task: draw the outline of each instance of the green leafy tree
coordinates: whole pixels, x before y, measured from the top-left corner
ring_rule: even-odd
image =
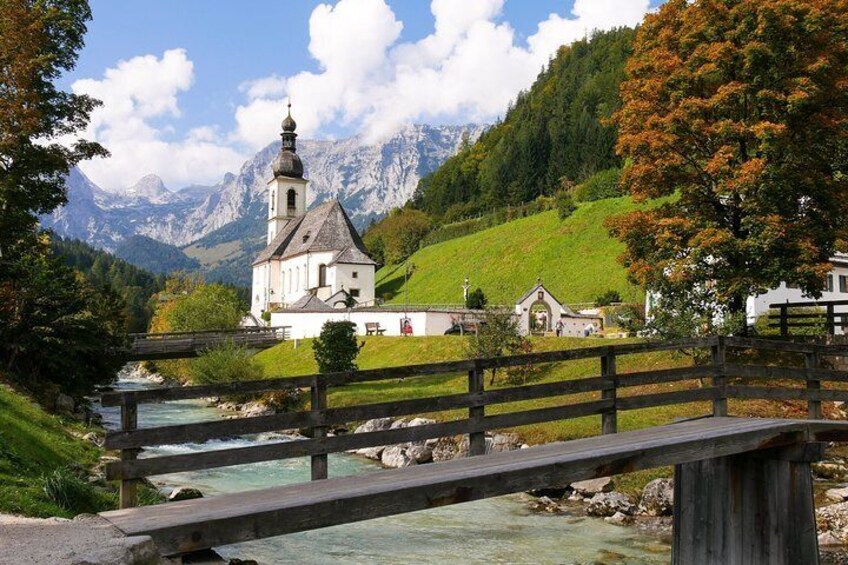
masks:
[[[482,310],[486,307],[488,300],[480,287],[479,287],[469,293],[465,301],[465,307],[469,309]]]
[[[591,201],[622,196],[625,193],[620,185],[621,170],[616,167],[597,172],[582,183],[575,187],[574,192],[574,196],[575,200],[583,202]]]
[[[65,177],[73,166],[82,160],[108,154],[100,145],[74,137],[88,125],[90,113],[98,103],[87,96],[68,93],[57,88],[55,82],[64,73],[74,68],[91,13],[86,0],[8,0],[0,3],[0,258],[13,259],[18,240],[32,237],[37,215],[47,213],[66,201]]]
[[[375,259],[380,258],[383,264],[398,264],[402,262],[418,250],[421,240],[432,230],[432,221],[426,213],[408,207],[393,210],[384,218],[372,226],[363,236],[363,240],[369,251]]]
[[[263,367],[255,358],[252,352],[243,347],[229,342],[202,353],[192,364],[190,370],[193,384],[219,384],[257,380],[262,379],[264,375]]]
[[[621,302],[621,297],[619,292],[615,290],[609,290],[604,293],[595,299],[595,306],[599,307],[604,306],[608,306],[612,304]]]
[[[170,331],[195,331],[217,329],[234,329],[238,327],[246,311],[246,306],[239,298],[234,289],[217,283],[200,285],[188,294],[177,297],[172,308],[167,314]]]
[[[466,346],[466,353],[469,358],[489,358],[515,354],[524,352],[527,340],[520,333],[515,315],[509,309],[495,308],[488,308],[485,313],[476,333],[469,336]],[[495,383],[497,369],[491,369],[490,385]]]
[[[572,215],[576,208],[573,197],[569,192],[563,191],[559,191],[556,195],[556,200],[558,215],[560,219],[565,219]]]
[[[694,289],[709,288],[711,309],[728,319],[744,313],[746,297],[777,286],[782,280],[796,284],[813,297],[821,293],[831,257],[845,236],[848,211],[848,87],[848,5],[842,0],[696,0],[669,0],[640,27],[621,91],[623,105],[615,119],[620,133],[616,150],[633,161],[625,173],[624,182],[636,199],[677,197],[657,208],[636,211],[610,222],[611,232],[626,244],[623,260],[633,280],[650,289],[662,289],[676,312]],[[713,316],[696,314],[696,325]]]
[[[323,324],[319,337],[315,338],[312,344],[314,357],[318,365],[320,372],[325,373],[351,371],[357,370],[356,359],[362,346],[356,342],[356,324],[348,321],[328,321]]]

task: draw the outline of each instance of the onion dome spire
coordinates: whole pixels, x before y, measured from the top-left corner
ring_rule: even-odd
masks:
[[[280,176],[298,178],[303,178],[303,165],[299,157],[296,153],[296,122],[291,116],[291,103],[289,100],[288,107],[288,113],[282,122],[282,131],[281,136],[282,140],[280,153],[275,159],[272,164],[272,168],[275,178]]]

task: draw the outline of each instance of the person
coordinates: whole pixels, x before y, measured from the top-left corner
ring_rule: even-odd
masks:
[[[555,328],[557,337],[561,337],[564,326],[564,325],[561,319],[557,321]]]

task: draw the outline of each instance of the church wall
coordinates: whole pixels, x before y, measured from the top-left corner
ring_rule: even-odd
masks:
[[[253,276],[251,298],[251,313],[258,319],[260,318],[262,311],[265,307],[266,303],[266,298],[268,290],[266,284],[267,278],[267,267],[264,265],[253,266]]]
[[[273,313],[271,323],[275,326],[291,326],[290,334],[293,339],[313,338],[319,335],[324,322],[349,320],[357,325],[357,335],[366,335],[366,323],[379,323],[381,329],[386,329],[384,336],[401,336],[401,321],[405,315],[402,311],[352,311],[340,310],[336,312],[285,312]],[[412,326],[414,336],[435,335],[441,335],[452,326],[456,314],[445,312],[435,312],[419,311],[406,313]]]
[[[333,293],[342,289],[342,285],[345,290],[359,289],[361,295],[356,299],[360,304],[367,305],[373,304],[374,299],[375,277],[375,271],[373,265],[336,264],[330,270],[332,274]],[[354,272],[357,273],[357,277],[352,276]]]

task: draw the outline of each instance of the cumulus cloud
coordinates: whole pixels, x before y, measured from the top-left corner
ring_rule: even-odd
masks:
[[[360,128],[369,142],[390,134],[404,123],[426,121],[489,121],[499,115],[520,90],[528,87],[559,46],[587,36],[592,31],[639,23],[649,8],[649,0],[576,0],[568,16],[553,14],[539,24],[536,32],[521,43],[509,23],[500,21],[504,0],[432,0],[431,9],[435,24],[433,33],[416,42],[397,42],[402,26],[384,0],[341,0],[334,6],[319,4],[310,18],[310,52],[320,65],[321,72],[303,72],[287,77],[265,77],[244,85],[247,99],[236,111],[236,138],[258,148],[276,133],[278,124],[267,119],[268,113],[282,114],[287,96],[294,98],[301,133],[320,136],[322,129],[333,123]]]
[[[287,99],[292,98],[299,133],[305,137],[326,137],[340,128],[362,132],[367,143],[388,136],[405,123],[488,122],[501,115],[520,90],[527,88],[559,47],[597,30],[639,23],[649,8],[649,0],[575,0],[568,15],[550,14],[525,41],[502,17],[504,0],[431,0],[434,31],[418,41],[400,41],[403,24],[384,0],[340,0],[333,5],[319,4],[309,18],[310,51],[320,70],[287,76],[269,75],[242,84],[234,115],[236,127],[227,132],[214,125],[195,128],[176,137],[171,126],[180,118],[179,95],[191,88],[195,77],[192,62],[183,48],[165,51],[161,56],[145,55],[117,63],[99,79],[78,80],[71,86],[75,92],[91,94],[105,103],[93,113],[88,134],[108,147],[113,157],[86,162],[82,169],[97,183],[108,189],[122,189],[150,171],[160,175],[171,188],[216,181],[224,172],[237,170],[245,157],[277,138]]]
[[[116,66],[106,70],[101,79],[80,79],[71,84],[75,93],[88,94],[104,103],[92,113],[87,135],[103,144],[111,153],[111,157],[84,162],[81,166],[94,182],[108,190],[119,190],[132,185],[144,175],[152,172],[161,176],[168,187],[177,188],[195,183],[210,183],[218,180],[223,172],[237,168],[244,161],[244,154],[231,147],[212,126],[191,129],[182,139],[171,139],[174,127],[153,125],[164,119],[181,117],[177,96],[191,87],[194,79],[193,63],[182,48],[164,51],[161,57],[146,55],[118,62]]]

